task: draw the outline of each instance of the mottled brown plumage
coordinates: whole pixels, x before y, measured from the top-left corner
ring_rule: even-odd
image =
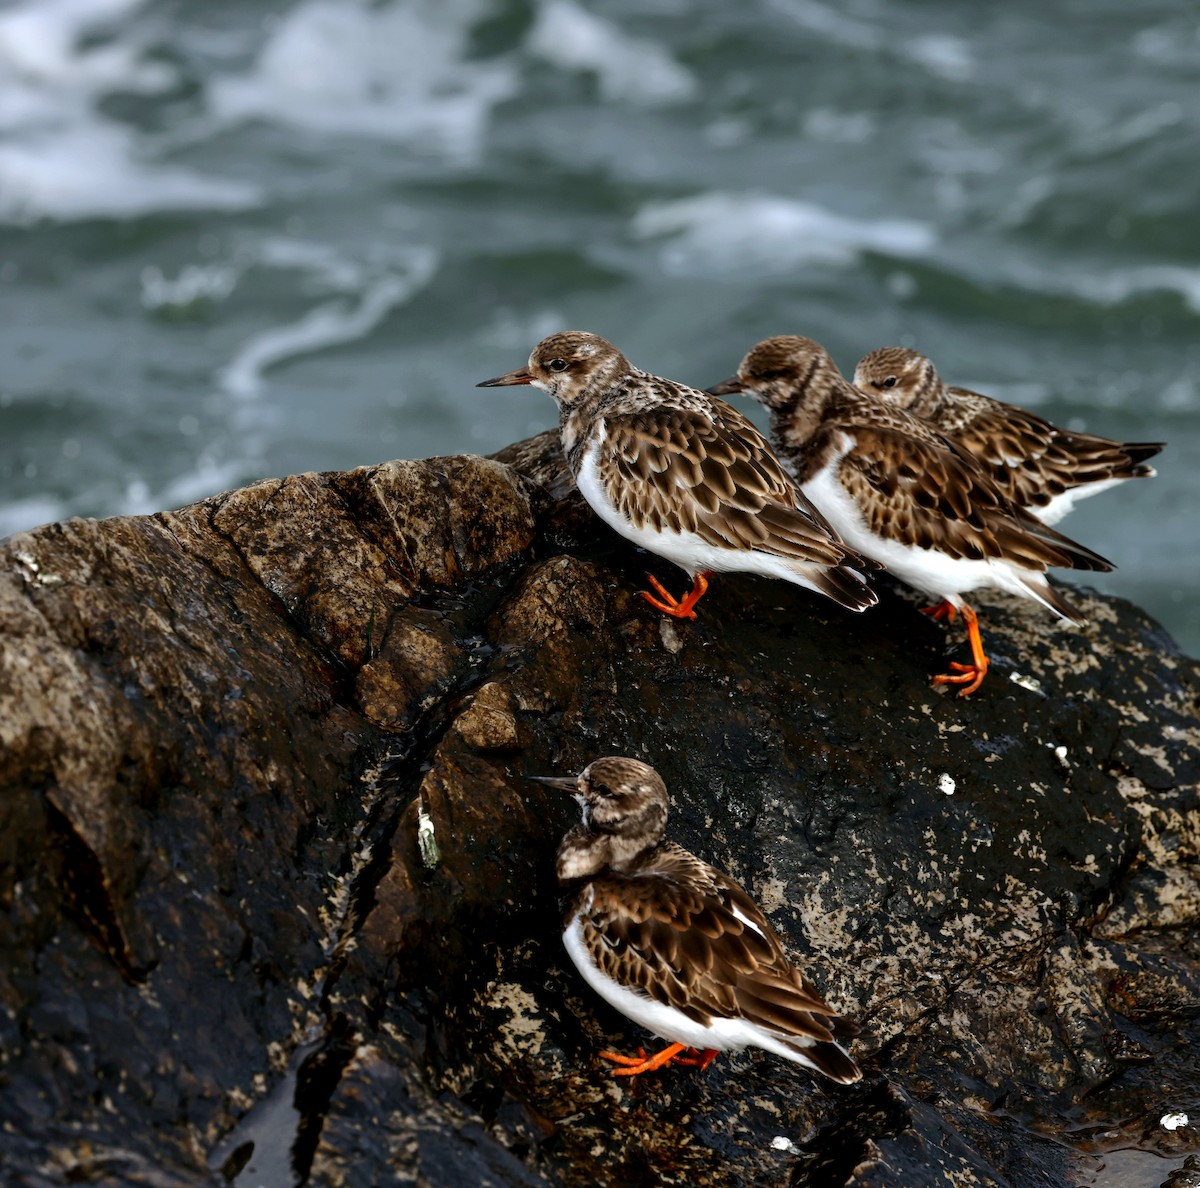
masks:
[[[779,577],[825,594],[850,609],[861,610],[876,600],[854,567],[863,563],[801,494],[756,426],[726,402],[633,367],[616,348],[596,335],[567,331],[542,340],[531,354],[528,366],[479,386],[533,383],[547,390],[559,405],[563,448],[582,495],[607,523],[627,538],[681,566],[698,581],[714,572],[750,572]],[[650,598],[661,609],[678,613]]]
[[[1079,614],[1046,582],[1046,570],[1053,566],[1099,571],[1112,569],[1105,559],[1047,526],[1012,501],[963,447],[920,418],[859,391],[842,377],[826,350],[808,338],[785,336],[762,341],[746,355],[736,376],[713,389],[717,392],[746,390],[770,410],[772,441],[792,476],[847,542],[913,587],[963,611],[971,635],[974,663],[936,680],[963,684],[965,694],[977,689],[987,666],[974,617],[960,595],[989,584],[1038,600],[1064,617],[1079,621]]]
[[[1062,429],[1034,413],[966,389],[945,386],[929,358],[907,348],[889,347],[870,352],[858,362],[853,382],[861,390],[926,421],[939,432],[952,438],[983,466],[1003,493],[1047,523],[1055,523],[1070,510],[1072,502],[1125,479],[1154,476],[1154,468],[1142,464],[1161,451],[1164,443],[1122,443],[1094,435]]]
[[[575,890],[564,933],[569,953],[591,985],[626,1015],[674,1043],[715,1052],[756,1044],[845,1082],[859,1079],[859,1069],[835,1041],[858,1034],[858,1025],[834,1012],[788,958],[779,939],[754,901],[729,877],[664,837],[668,806],[666,788],[654,769],[633,759],[613,757],[594,761],[578,778],[543,781],[573,792],[583,805],[585,821],[566,835],[558,854],[558,879]]]

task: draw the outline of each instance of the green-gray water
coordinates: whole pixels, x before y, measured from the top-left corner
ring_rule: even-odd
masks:
[[[748,345],[772,333],[803,332],[824,342],[847,371],[871,347],[908,342],[931,355],[947,378],[1112,437],[1169,440],[1157,477],[1087,501],[1063,527],[1121,565],[1102,585],[1147,606],[1194,652],[1200,649],[1196,501],[1200,446],[1200,19],[1183,0],[1014,3],[614,0],[489,3],[485,0],[208,0],[16,0],[0,7],[0,534],[63,516],[153,511],[268,475],[467,450],[487,452],[553,423],[553,405],[535,390],[477,391],[473,382],[519,365],[542,334],[570,326],[604,333],[642,367],[702,386],[729,374]]]

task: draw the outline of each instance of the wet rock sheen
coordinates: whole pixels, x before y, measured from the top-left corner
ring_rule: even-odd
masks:
[[[718,577],[695,623],[668,623],[636,597],[645,569],[682,588],[681,573],[628,547],[596,522],[566,478],[553,434],[544,434],[489,460],[462,456],[269,481],[154,517],[56,523],[0,544],[0,1042],[0,1165],[5,1183],[221,1184],[255,1162],[243,1122],[282,1102],[273,1138],[298,1181],[315,1185],[608,1184],[1064,1185],[1120,1145],[1182,1158],[1195,1130],[1158,1127],[1163,1112],[1198,1099],[1200,771],[1196,667],[1137,608],[1078,589],[1070,596],[1091,618],[1080,632],[1002,598],[982,606],[996,665],[979,695],[966,703],[927,683],[964,645],[893,590],[861,617],[779,582]],[[657,765],[673,795],[672,835],[746,883],[834,1006],[862,1017],[864,1082],[844,1090],[758,1052],[723,1058],[704,1074],[678,1069],[628,1084],[607,1078],[596,1053],[647,1038],[589,994],[560,949],[552,853],[576,806],[526,776],[572,772],[600,754],[624,752]]]

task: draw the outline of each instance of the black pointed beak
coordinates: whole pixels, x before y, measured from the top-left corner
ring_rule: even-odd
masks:
[[[562,777],[553,777],[531,776],[531,780],[574,795],[578,790],[578,781],[576,776]]]
[[[745,390],[745,386],[736,374],[725,380],[706,389],[709,394],[720,396],[742,392]]]
[[[497,377],[478,383],[475,387],[489,387],[527,385],[533,383],[533,378],[527,367],[518,369]]]

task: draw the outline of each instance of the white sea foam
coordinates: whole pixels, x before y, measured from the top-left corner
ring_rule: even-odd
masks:
[[[1138,267],[1119,269],[1100,277],[1082,277],[1077,287],[1081,294],[1100,303],[1114,305],[1138,295],[1164,291],[1177,293],[1190,311],[1200,316],[1200,269],[1173,265],[1146,265]]]
[[[977,66],[968,46],[961,38],[946,34],[931,33],[910,39],[901,43],[902,52],[913,62],[925,67],[931,74],[957,82],[966,82],[976,75]]]
[[[570,0],[546,0],[538,8],[537,17],[526,41],[527,52],[559,69],[595,74],[601,93],[606,99],[651,105],[680,102],[693,98],[698,89],[697,79],[662,47],[650,41],[624,33],[612,24]]]
[[[362,291],[316,305],[296,321],[255,334],[242,347],[221,373],[219,380],[222,390],[239,399],[253,399],[260,394],[266,371],[283,363],[328,347],[353,342],[369,334],[390,311],[406,302],[432,279],[437,270],[439,256],[432,248],[412,249],[405,260],[398,259],[387,271],[360,280]],[[341,278],[347,282],[360,279],[346,271]],[[274,241],[277,250],[283,241]]]
[[[67,514],[66,505],[60,500],[48,495],[36,495],[11,501],[0,506],[0,540],[15,533],[29,530],[35,527],[61,519]]]
[[[27,0],[0,12],[0,127],[6,139],[0,146],[0,222],[24,223],[46,218],[70,220],[94,217],[128,217],[164,209],[238,209],[258,202],[258,189],[240,181],[204,177],[193,170],[153,160],[135,130],[108,117],[100,108],[100,101],[115,91],[158,94],[173,84],[175,75],[167,66],[148,60],[135,20],[143,0]]]
[[[671,237],[662,250],[663,266],[678,274],[711,273],[714,267],[724,271],[787,272],[802,264],[850,265],[864,250],[904,258],[924,255],[937,240],[930,226],[909,220],[858,220],[839,215],[812,204],[776,196],[711,192],[690,198],[646,205],[635,216],[632,229],[637,238]]]
[[[1100,274],[1081,271],[1048,270],[1042,264],[1018,263],[1010,266],[1008,280],[1031,291],[1073,297],[1094,305],[1112,307],[1146,294],[1165,292],[1177,294],[1190,312],[1200,315],[1200,268],[1169,264],[1150,264],[1117,268]]]
[[[192,469],[176,477],[160,491],[152,493],[147,490],[128,492],[122,510],[126,514],[146,514],[165,508],[177,508],[214,494],[238,486],[256,471],[247,459],[224,459],[219,461],[206,453],[200,457]]]
[[[976,66],[968,44],[962,39],[951,34],[928,32],[915,37],[899,36],[883,23],[850,15],[831,5],[826,5],[813,0],[768,0],[769,7],[795,24],[833,45],[858,50],[895,54],[934,75],[955,82],[965,82],[975,76]]]
[[[240,271],[236,266],[226,263],[188,264],[174,277],[169,277],[157,266],[146,266],[141,272],[142,306],[151,311],[166,309],[179,310],[201,303],[218,304],[231,294],[238,282]]]
[[[1200,47],[1200,31],[1191,15],[1186,15],[1181,11],[1175,25],[1160,25],[1140,30],[1130,39],[1130,48],[1135,56],[1162,66],[1185,67],[1190,71],[1194,69]]]
[[[1184,123],[1184,109],[1180,103],[1172,100],[1151,105],[1121,120],[1103,119],[1085,135],[1078,137],[1072,147],[1072,153],[1085,156],[1105,155],[1158,138],[1163,132]]]
[[[831,43],[858,49],[878,49],[884,42],[884,31],[866,22],[840,12],[836,7],[824,5],[813,0],[768,0],[769,7],[803,28],[820,36]]]
[[[481,0],[411,0],[407,3],[380,4],[367,0],[302,0],[276,23],[251,70],[218,78],[208,92],[213,113],[223,123],[260,119],[325,134],[348,134],[410,144],[415,148],[447,158],[474,160],[479,154],[493,107],[516,92],[517,69],[509,62],[466,61],[471,24],[487,11]]]

